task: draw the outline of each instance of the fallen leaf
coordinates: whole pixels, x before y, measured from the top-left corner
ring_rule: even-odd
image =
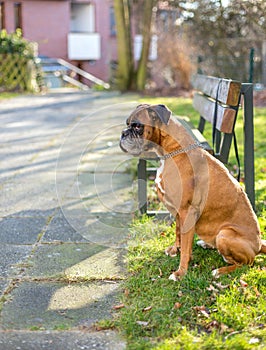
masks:
[[[220,290],[226,289],[230,286],[228,285],[222,285],[222,283],[220,282],[213,282],[217,288],[221,289]]]
[[[225,333],[228,329],[229,327],[226,325],[222,323],[221,322],[220,328],[220,332],[221,334]]]
[[[149,323],[150,322],[142,321],[136,321],[137,324],[143,326],[147,326]]]
[[[240,285],[245,288],[246,287],[248,286],[248,283],[241,279],[240,280]]]
[[[253,288],[255,292],[257,297],[260,297],[261,295],[256,286],[253,286]]]
[[[205,310],[207,308],[204,306],[196,306],[192,308],[197,311]]]
[[[173,308],[176,309],[177,309],[181,308],[182,304],[178,302],[175,303]]]
[[[195,306],[197,307],[193,307],[193,309],[201,313],[204,317],[208,318],[210,313],[208,309],[204,306]]]
[[[218,290],[211,284],[210,286],[206,288],[206,290],[211,291],[218,292]]]
[[[206,325],[206,329],[208,330],[219,329],[220,327],[220,325],[218,321],[214,320],[212,321]]]
[[[143,310],[141,311],[145,312],[150,311],[152,308],[152,306],[150,306],[143,308]]]
[[[209,318],[209,313],[208,312],[204,310],[200,310],[200,312],[204,317]]]
[[[119,304],[112,307],[114,310],[117,310],[125,307],[125,305],[123,304]]]
[[[179,297],[182,297],[183,296],[183,292],[181,291],[179,291],[178,294]]]
[[[130,293],[129,290],[130,289],[125,289],[124,294],[127,298],[128,297]]]
[[[249,344],[256,344],[260,342],[260,339],[256,338],[252,338],[249,340]]]

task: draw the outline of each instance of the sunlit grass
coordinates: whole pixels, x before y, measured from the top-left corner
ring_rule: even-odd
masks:
[[[11,98],[16,97],[20,94],[19,93],[11,92],[0,92],[0,100],[7,99]]]
[[[224,261],[215,250],[205,250],[195,245],[193,249],[193,260],[190,264],[189,272],[181,281],[175,282],[167,279],[171,272],[177,269],[179,258],[170,258],[164,254],[164,249],[174,242],[174,227],[168,223],[157,221],[153,218],[142,217],[133,223],[131,229],[135,239],[129,247],[128,258],[128,270],[130,275],[124,285],[125,292],[121,300],[125,306],[120,312],[116,324],[120,331],[127,337],[128,349],[252,349],[255,341],[257,349],[262,349],[266,341],[266,293],[266,271],[264,267],[266,262],[266,256],[258,256],[253,267],[245,266],[226,276],[222,276],[219,280],[213,278],[211,274],[212,269],[224,266]]]

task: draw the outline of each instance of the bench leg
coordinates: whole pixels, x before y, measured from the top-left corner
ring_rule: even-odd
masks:
[[[253,112],[253,85],[245,82],[242,86],[241,92],[244,98],[244,166],[245,182],[245,186],[246,192],[253,207],[255,210],[255,190],[254,161],[254,135]]]
[[[139,159],[138,166],[138,203],[141,214],[146,214],[147,210],[147,179],[146,160],[144,159]]]

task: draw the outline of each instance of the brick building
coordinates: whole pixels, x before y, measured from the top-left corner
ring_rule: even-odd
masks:
[[[114,23],[114,12],[111,0],[96,0],[92,1],[84,0],[2,0],[0,3],[0,29],[6,29],[8,33],[13,32],[18,28],[21,28],[25,38],[38,44],[38,54],[44,56],[55,58],[61,58],[67,60],[86,71],[106,81],[109,81],[111,62],[116,60],[116,41]]]

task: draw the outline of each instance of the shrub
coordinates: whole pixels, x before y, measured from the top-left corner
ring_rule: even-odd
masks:
[[[8,34],[5,29],[0,32],[0,91],[39,91],[41,80],[41,75],[40,70],[34,59],[34,44],[28,41],[22,37],[22,33],[20,29],[17,29],[15,33]]]
[[[0,54],[18,54],[23,57],[28,57],[26,58],[33,59],[34,57],[34,48],[33,44],[22,37],[22,31],[18,28],[15,33],[8,34],[5,29],[0,32]]]

